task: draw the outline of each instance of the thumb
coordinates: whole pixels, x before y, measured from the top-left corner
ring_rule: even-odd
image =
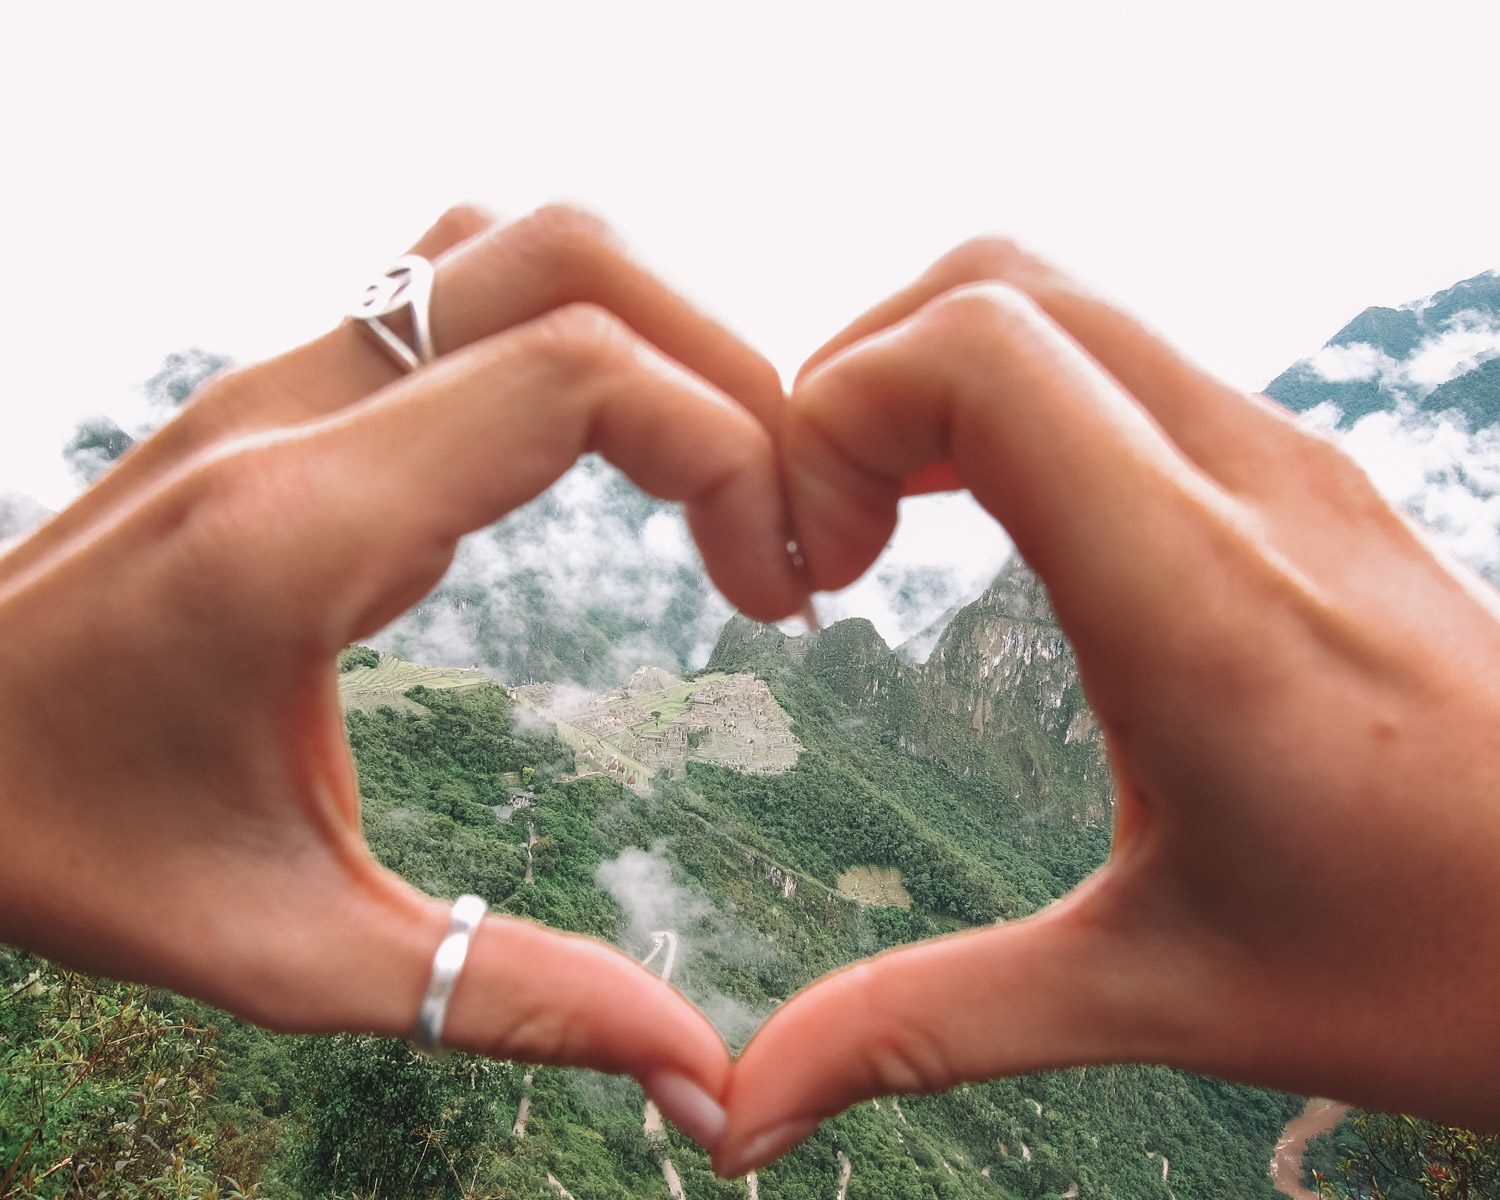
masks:
[[[712,1148],[722,1133],[725,1119],[722,1102],[732,1066],[727,1047],[711,1023],[675,989],[616,949],[593,938],[558,931],[524,919],[490,913],[474,932],[448,1007],[441,1040],[444,1047],[498,1058],[558,1066],[576,1066],[635,1076],[661,1111],[686,1135]],[[324,919],[309,919],[304,903],[296,921],[277,921],[282,933],[259,946],[258,969],[236,971],[237,980],[256,979],[254,991],[224,998],[225,1008],[278,1031],[316,1033],[354,1031],[401,1037],[411,1036],[439,945],[450,929],[451,905],[418,892],[388,871],[359,871],[356,886],[314,907]]]
[[[887,1094],[941,1091],[960,1083],[1077,1064],[1151,1059],[1156,1042],[1152,975],[1161,964],[1143,962],[1125,948],[1130,937],[1099,919],[1087,885],[1033,918],[998,927],[987,927],[892,950],[829,975],[793,997],[757,1033],[736,1064],[730,1094],[728,1129],[713,1158],[717,1172],[728,1178],[768,1164],[810,1135],[821,1121],[863,1100]]]

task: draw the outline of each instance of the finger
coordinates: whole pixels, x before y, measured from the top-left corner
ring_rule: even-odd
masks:
[[[1262,397],[1247,396],[1203,370],[1139,321],[1055,266],[1004,238],[986,237],[967,242],[942,258],[917,280],[865,313],[813,354],[802,367],[802,377],[850,345],[902,321],[948,291],[968,285],[997,281],[1023,292],[1150,412],[1187,457],[1227,486],[1236,487],[1263,479],[1265,458],[1275,455],[1295,426],[1283,409]]]
[[[484,206],[471,203],[461,203],[448,208],[405,252],[431,259],[440,257],[492,229],[504,224],[502,218]]]
[[[1154,995],[1163,963],[1126,952],[1130,938],[1120,929],[1109,930],[1089,909],[1088,886],[1037,917],[997,928],[991,927],[890,951],[824,978],[787,1001],[756,1034],[737,1060],[729,1093],[727,1131],[714,1158],[715,1170],[727,1177],[766,1165],[811,1133],[819,1122],[864,1099],[890,1094],[940,1091],[960,1083],[1094,1062],[1153,1061],[1164,1047],[1166,1020]]]
[[[963,487],[955,467],[951,462],[933,463],[921,469],[903,483],[903,496],[912,496],[959,490]]]
[[[845,587],[873,561],[893,530],[904,482],[932,464],[952,461],[959,479],[1006,528],[1050,589],[1066,626],[1077,639],[1093,620],[1107,636],[1123,613],[1157,620],[1161,602],[1192,577],[1202,593],[1217,540],[1232,534],[1229,505],[1131,398],[1022,294],[1000,284],[950,292],[877,337],[858,342],[805,377],[794,394],[784,427],[784,451],[796,536],[815,589]]]
[[[154,435],[133,448],[88,491],[6,558],[5,569],[18,573],[59,548],[206,448],[251,431],[302,419],[331,407],[330,400],[315,388],[310,395],[284,386],[271,389],[269,395],[258,395],[242,372],[227,372],[204,384],[187,408]],[[476,205],[462,204],[448,209],[407,251],[437,259],[497,224],[497,217]]]
[[[605,310],[577,304],[457,352],[432,368],[406,377],[368,404],[280,436],[242,442],[206,468],[198,485],[221,492],[211,508],[224,514],[210,529],[253,527],[262,562],[237,595],[248,620],[305,628],[312,613],[335,623],[334,647],[379,627],[426,593],[446,567],[457,539],[537,495],[587,451],[598,451],[649,493],[683,503],[710,576],[726,597],[750,615],[767,621],[788,616],[805,600],[805,586],[786,552],[788,524],[774,445],[765,428],[744,409],[648,345]]]
[[[435,265],[430,324],[439,356],[568,304],[591,303],[608,309],[650,342],[745,406],[773,432],[779,423],[783,391],[778,373],[763,356],[633,260],[607,225],[595,216],[567,206],[549,206],[507,226],[497,226]],[[367,395],[396,378],[400,371],[351,323],[278,362],[278,368],[289,375],[317,380],[316,395],[322,412],[332,411]]]
[[[681,1131],[711,1147],[723,1131],[723,1100],[731,1065],[727,1046],[708,1020],[677,991],[615,949],[593,939],[555,931],[522,919],[489,914],[475,933],[447,1011],[442,1040],[445,1047],[504,1059],[633,1075]],[[315,904],[304,893],[289,897],[274,945],[261,944],[220,960],[238,963],[226,1005],[248,1019],[283,1032],[322,1033],[356,1031],[410,1038],[438,948],[449,928],[451,905],[420,894],[399,878],[366,862],[355,873],[358,884],[337,889]]]

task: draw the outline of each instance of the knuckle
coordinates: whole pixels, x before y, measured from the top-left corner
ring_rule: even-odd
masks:
[[[963,282],[989,279],[1032,282],[1051,278],[1055,273],[1049,263],[1016,239],[1006,235],[986,234],[966,240],[940,259],[937,267],[940,277],[956,285]]]
[[[195,503],[219,505],[241,503],[262,492],[286,471],[288,454],[285,447],[269,439],[252,437],[228,444],[206,458],[200,469],[191,473],[186,482]]]
[[[527,1003],[525,1007],[512,1015],[511,1022],[502,1037],[485,1051],[489,1057],[555,1065],[575,1065],[584,1061],[572,1033],[573,1022],[554,1000],[541,999]]]
[[[938,336],[951,336],[966,342],[978,339],[988,340],[998,334],[1006,335],[1035,326],[1039,310],[1025,293],[1006,282],[969,283],[954,288],[932,303],[920,319]]]
[[[532,323],[530,328],[531,344],[529,348],[553,368],[569,376],[586,375],[605,369],[629,351],[632,336],[622,322],[604,307],[579,301],[554,310]]]
[[[522,250],[552,272],[565,276],[589,268],[602,253],[617,246],[618,240],[608,223],[588,210],[569,204],[549,204],[536,210],[516,225],[515,233]]]
[[[199,554],[215,561],[236,553],[236,548],[252,544],[265,551],[287,534],[287,515],[298,510],[302,502],[304,463],[292,447],[265,437],[251,437],[213,449],[180,477],[171,492],[167,519],[189,531]]]
[[[262,377],[267,373],[262,364],[255,366],[231,365],[220,369],[198,386],[188,395],[174,421],[168,423],[161,432],[171,431],[175,437],[190,433],[193,439],[206,443],[210,439],[224,436],[253,416],[264,385]],[[173,425],[182,427],[174,431]]]
[[[213,371],[188,393],[182,404],[183,412],[197,407],[239,402],[246,393],[255,390],[256,371],[254,367],[236,363],[229,363]]]
[[[1299,429],[1291,454],[1294,469],[1314,498],[1339,512],[1362,518],[1377,518],[1387,507],[1372,480],[1363,468],[1339,447],[1330,436],[1315,430]]]
[[[435,233],[443,240],[452,243],[458,243],[487,229],[494,223],[494,216],[483,206],[469,202],[459,202],[449,207],[438,219],[433,228]]]
[[[852,968],[850,984],[857,989],[866,1018],[856,1053],[861,1054],[865,1077],[880,1094],[917,1093],[941,1090],[956,1080],[952,1066],[940,1042],[923,1021],[910,1019],[911,1015],[885,995],[877,971],[868,966]]]

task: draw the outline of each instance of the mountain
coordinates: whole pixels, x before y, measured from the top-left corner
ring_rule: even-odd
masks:
[[[544,495],[461,543],[453,566],[439,587],[417,607],[374,638],[373,645],[398,656],[446,665],[478,665],[510,684],[547,681],[607,689],[644,664],[679,674],[702,666],[731,610],[707,580],[678,506],[646,496],[610,466],[593,456],[583,459]],[[976,590],[966,572],[929,563],[894,561],[889,555],[873,568],[859,599],[825,601],[827,609],[872,602],[887,625],[904,636],[930,624],[934,615],[971,598]]]
[[[1265,392],[1328,430],[1365,469],[1386,498],[1409,512],[1451,553],[1500,586],[1500,275],[1490,271],[1398,308],[1368,308],[1333,336],[1319,351],[1289,368],[1268,385]]]
[[[1074,659],[1038,578],[1017,558],[980,597],[954,614],[923,664],[889,648],[867,620],[842,620],[818,634],[794,638],[736,616],[726,627],[707,665],[710,670],[750,669],[774,678],[780,663],[797,663],[856,713],[872,722],[890,747],[941,765],[962,779],[987,779],[1031,814],[1103,828],[1110,816],[1110,782],[1099,728],[1086,703]]]
[[[858,619],[798,639],[738,620],[725,627],[708,670],[684,679],[646,668],[612,691],[583,697],[576,688],[498,688],[476,672],[426,668],[360,652],[346,654],[341,680],[368,844],[380,860],[434,895],[475,891],[503,911],[602,937],[649,961],[664,931],[676,935],[674,980],[738,1046],[779,1002],[820,974],[884,947],[1036,911],[1099,864],[1108,847],[1099,783],[1060,752],[1022,767],[1024,749],[1059,737],[1082,757],[1091,735],[1072,707],[1077,685],[1038,584],[1016,568],[955,619],[925,667],[912,667]],[[25,1087],[0,1086],[0,1160],[33,1163],[28,1185],[62,1158],[76,1171],[189,1172],[195,1195],[226,1197],[254,1183],[277,1197],[341,1196],[818,1197],[836,1193],[896,1200],[1272,1197],[1266,1169],[1276,1137],[1300,1101],[1156,1068],[1093,1068],[1019,1078],[857,1106],[756,1180],[757,1190],[713,1179],[702,1154],[643,1112],[640,1090],[627,1081],[462,1058],[430,1064],[399,1044],[365,1038],[281,1039],[186,1001],[69,975],[0,950],[0,983],[13,998],[0,1023],[0,1078],[25,1079]],[[84,1015],[123,1010],[148,1026],[153,1058],[107,1057],[61,1119],[48,1117],[89,1049]],[[163,1096],[192,1096],[171,1110],[170,1129],[125,1160],[119,1148],[133,1127],[163,1125]],[[961,719],[967,688],[986,719]],[[652,753],[655,777],[631,779]]]
[[[128,431],[109,415],[97,414],[82,420],[63,449],[63,456],[81,483],[90,485],[142,438],[155,431],[210,377],[231,364],[230,358],[195,347],[168,355],[158,370],[140,386],[141,418],[130,423],[134,432]]]
[[[403,658],[449,667],[481,667],[506,683],[569,682],[596,689],[612,687],[643,664],[681,674],[701,666],[731,612],[706,579],[677,507],[646,496],[603,462],[590,456],[543,495],[492,527],[465,539],[447,576],[432,595],[373,639],[378,648]],[[1264,389],[1280,402],[1335,427],[1391,496],[1436,530],[1459,556],[1500,582],[1500,292],[1500,274],[1486,272],[1399,308],[1368,308],[1333,335],[1318,352],[1292,365]],[[871,569],[867,592],[851,605],[877,614],[906,659],[925,660],[951,619],[979,588],[959,572],[927,562],[886,561]],[[171,355],[142,389],[147,417],[127,430],[105,416],[81,424],[65,453],[81,478],[91,479],[180,406],[227,359],[199,348]]]
[[[1424,299],[1397,308],[1375,307],[1366,309],[1331,337],[1320,352],[1291,366],[1264,388],[1266,394],[1299,413],[1327,404],[1334,406],[1339,427],[1349,429],[1364,416],[1406,406],[1425,413],[1451,416],[1471,429],[1495,425],[1500,416],[1500,276],[1492,271],[1472,277]]]
[[[421,604],[374,639],[375,645],[400,657],[444,665],[477,665],[509,683],[567,682],[595,688],[612,686],[643,664],[679,673],[701,663],[730,609],[707,580],[676,507],[647,496],[598,458],[587,458],[544,494],[497,524],[464,540],[444,581]]]
[[[379,860],[433,894],[481,893],[496,909],[608,939],[662,970],[663,937],[673,934],[673,979],[738,1046],[779,1002],[818,975],[867,954],[930,935],[1027,915],[1064,893],[1103,861],[1110,841],[1111,783],[1100,734],[1042,583],[1014,561],[970,604],[916,572],[893,580],[913,637],[893,650],[871,621],[854,617],[801,637],[729,615],[704,580],[678,515],[590,459],[551,493],[464,544],[456,570],[417,612],[341,662],[347,726],[359,773],[365,835]],[[714,1180],[702,1155],[646,1113],[630,1082],[462,1058],[430,1064],[389,1041],[277,1038],[185,1001],[69,975],[1,950],[0,1159],[40,1196],[92,1171],[160,1172],[181,1194],[323,1196],[747,1197],[749,1185]],[[1270,1198],[1270,1152],[1301,1100],[1155,1068],[1087,1068],[857,1106],[756,1181],[767,1200],[847,1194],[893,1200]],[[1421,451],[1420,487],[1402,500],[1429,518],[1458,493],[1480,504],[1462,532],[1484,564],[1500,484],[1495,425],[1500,283],[1486,274],[1403,309],[1370,309],[1268,389],[1337,430],[1351,448]],[[163,1049],[148,1061],[114,1055],[92,1069],[87,1090],[69,1090],[75,1065],[95,1054],[86,1032],[122,1010],[141,1023],[139,1042]],[[132,1128],[175,1130],[137,1149]]]

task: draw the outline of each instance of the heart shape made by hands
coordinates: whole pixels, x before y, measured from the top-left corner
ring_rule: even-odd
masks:
[[[1499,986],[1479,966],[1463,991],[1485,1001],[1459,1011],[1441,993],[1453,962],[1500,963],[1434,878],[1489,888],[1500,851],[1492,810],[1494,699],[1467,681],[1500,677],[1494,601],[1430,551],[1339,452],[1268,403],[1215,381],[1123,312],[1009,242],[970,242],[848,327],[805,365],[788,397],[765,360],[632,263],[591,217],[549,209],[508,227],[457,209],[412,249],[435,263],[431,333],[437,360],[407,375],[348,326],[274,361],[221,377],[69,509],[0,559],[0,621],[8,632],[0,720],[18,751],[0,761],[0,819],[11,853],[0,881],[0,937],[83,969],[170,986],[274,1029],[407,1034],[449,911],[371,858],[329,660],[415,603],[443,576],[458,540],[538,494],[584,451],[598,450],[654,495],[681,500],[713,581],[746,614],[771,621],[864,573],[890,537],[903,494],[963,486],[1004,526],[1047,587],[1107,743],[1116,787],[1113,848],[1105,866],[1040,914],[894,950],[818,981],[780,1006],[734,1063],[709,1021],[664,981],[606,945],[510,918],[483,923],[447,1015],[447,1044],[494,1056],[628,1072],[730,1174],[763,1164],[859,1099],[1071,1064],[1149,1061],[1472,1122],[1495,1121],[1485,1068]],[[1411,803],[1442,778],[1443,819]],[[1436,1007],[1445,1013],[1443,1041],[1412,1037]]]

